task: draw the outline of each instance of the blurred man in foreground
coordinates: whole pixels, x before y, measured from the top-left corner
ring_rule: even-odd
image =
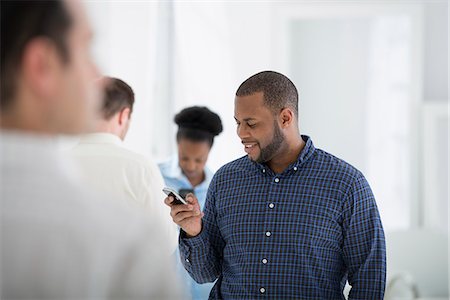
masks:
[[[89,53],[91,33],[84,13],[78,1],[1,1],[1,119],[0,123],[1,227],[1,299],[173,299],[182,298],[173,279],[169,256],[164,254],[168,249],[158,221],[146,218],[137,211],[105,198],[92,195],[77,181],[63,157],[57,152],[53,137],[58,134],[78,134],[90,128],[99,102],[94,80],[98,75]]]

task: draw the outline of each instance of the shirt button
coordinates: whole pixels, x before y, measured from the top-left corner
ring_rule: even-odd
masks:
[[[273,204],[275,203],[271,203],[267,206],[269,206],[269,208],[273,209],[275,205]]]
[[[279,178],[275,178],[274,182],[275,181],[277,183],[281,180]]]
[[[262,258],[262,263],[265,264],[267,264],[268,260],[264,258],[263,260]]]
[[[262,172],[265,173],[266,171],[267,170],[263,169]]]
[[[265,233],[267,237],[270,237],[271,236],[271,232],[269,231]]]
[[[292,168],[295,170],[293,171],[297,171],[297,167]]]
[[[187,258],[184,260],[188,263],[190,263],[189,259]]]
[[[261,287],[260,289],[260,293],[264,294],[266,291],[264,287]]]

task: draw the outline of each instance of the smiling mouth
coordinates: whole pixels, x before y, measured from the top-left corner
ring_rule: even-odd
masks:
[[[256,150],[257,144],[255,143],[249,144],[243,143],[244,145],[244,149],[247,154],[250,154],[255,148]]]
[[[191,172],[184,172],[187,177],[195,177],[197,174],[197,172],[193,171]]]

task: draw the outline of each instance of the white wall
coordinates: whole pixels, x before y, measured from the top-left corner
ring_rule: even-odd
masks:
[[[220,115],[224,126],[224,132],[217,137],[208,162],[213,169],[217,169],[224,164],[245,154],[242,145],[235,132],[234,107],[234,98],[236,90],[242,81],[257,72],[267,69],[273,69],[271,62],[270,3],[259,3],[256,7],[254,4],[233,2],[175,2],[175,59],[176,63],[175,80],[175,111],[191,105],[205,105]],[[176,127],[172,124],[172,131],[175,136]]]
[[[86,1],[86,5],[94,32],[93,53],[102,73],[107,76],[118,77],[128,83],[133,89],[135,93],[135,104],[130,128],[125,143],[132,149],[148,156],[151,151],[153,142],[155,142],[152,129],[155,125],[153,113],[158,101],[165,101],[155,98],[155,86],[158,79],[155,68],[156,62],[156,35],[158,6],[156,2],[128,2]]]
[[[425,31],[424,35],[425,39],[424,46],[424,96],[425,101],[448,101],[448,88],[449,84],[448,77],[448,16],[449,14],[447,1],[440,1],[438,2],[425,2],[424,10],[425,16]]]
[[[311,136],[316,146],[322,148],[347,161],[361,170],[366,170],[366,145],[364,138],[366,130],[359,124],[364,124],[368,83],[368,69],[369,19],[358,19],[321,19],[293,21],[289,29],[292,37],[290,67],[291,78],[296,82],[300,95],[299,109],[300,125],[301,132]]]

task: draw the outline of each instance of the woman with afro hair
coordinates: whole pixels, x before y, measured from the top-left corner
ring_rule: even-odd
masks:
[[[184,109],[175,116],[174,121],[178,126],[178,130],[176,136],[178,152],[173,158],[165,162],[158,164],[166,185],[178,191],[181,196],[185,197],[186,194],[190,192],[194,193],[198,200],[202,211],[205,204],[207,190],[213,175],[212,171],[206,166],[207,159],[214,142],[214,138],[221,133],[223,129],[220,117],[206,107],[192,106]],[[182,273],[187,274],[186,278],[187,288],[190,292],[193,299],[208,299],[209,293],[213,286],[212,283],[199,285],[189,276],[181,265]]]

